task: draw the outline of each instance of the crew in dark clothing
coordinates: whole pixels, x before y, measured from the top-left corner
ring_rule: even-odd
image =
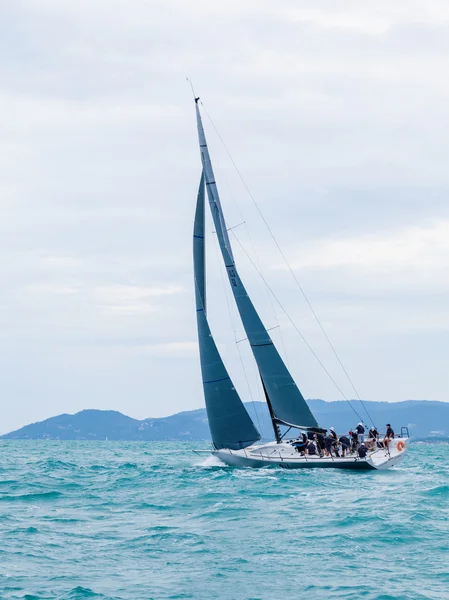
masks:
[[[306,444],[302,441],[297,440],[292,443],[293,446],[298,453],[304,453],[306,448]]]
[[[302,435],[302,439],[305,445],[307,442],[307,437],[306,433],[303,432]]]
[[[310,431],[309,432],[308,430],[307,435],[308,440],[313,441],[314,441],[315,437],[315,436],[314,432]]]
[[[360,458],[365,458],[368,452],[368,449],[366,445],[362,442],[358,449],[358,454]]]
[[[329,436],[332,437],[333,441],[332,447],[333,445],[333,450],[336,456],[339,457],[338,442],[338,437],[333,427],[332,426],[329,430]]]
[[[310,455],[317,455],[315,443],[313,441],[309,441],[307,445],[307,453]]]
[[[379,438],[379,433],[374,426],[370,428],[368,436],[369,440],[369,445],[371,448],[375,448],[377,444],[378,436]]]
[[[374,426],[370,428],[369,433],[368,435],[370,439],[374,439],[375,440],[378,438],[379,434],[379,433]]]
[[[360,444],[364,441],[364,437],[365,429],[362,423],[360,422],[359,422],[355,430],[357,434],[358,445],[359,444]]]
[[[352,431],[351,433],[350,431],[351,437],[351,452],[356,452],[358,443],[358,438],[357,433],[356,431]]]
[[[325,439],[325,448],[326,456],[331,456],[332,451],[333,439],[329,434]]]
[[[317,445],[319,452],[319,453],[321,457],[325,449],[325,439],[323,433],[318,433],[317,436]]]
[[[349,437],[345,435],[342,435],[339,439],[341,445],[342,453],[342,457],[345,457],[347,451],[349,451],[351,441],[350,443],[350,441]]]
[[[394,437],[394,432],[390,424],[387,424],[386,426],[387,428],[385,436],[383,440],[384,447],[387,449],[390,442]]]
[[[334,428],[332,426],[329,431],[329,435],[332,436],[334,440],[337,440],[338,438]]]

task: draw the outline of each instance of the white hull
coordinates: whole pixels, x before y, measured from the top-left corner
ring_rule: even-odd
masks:
[[[345,457],[337,457],[301,456],[289,442],[278,443],[274,442],[262,445],[253,446],[240,450],[221,449],[212,453],[226,464],[232,466],[258,468],[274,466],[288,469],[309,468],[333,468],[357,470],[382,469],[388,469],[400,463],[403,459],[406,452],[408,439],[393,439],[388,452],[384,449],[377,449],[368,453],[367,457],[362,459],[355,455],[349,455]],[[402,441],[404,445],[403,449],[398,449],[398,445]]]

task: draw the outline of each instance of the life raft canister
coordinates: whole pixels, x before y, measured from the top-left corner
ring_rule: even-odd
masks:
[[[400,440],[397,444],[397,449],[398,451],[402,451],[405,447],[405,445],[404,441]]]

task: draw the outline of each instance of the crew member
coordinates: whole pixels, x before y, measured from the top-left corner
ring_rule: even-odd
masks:
[[[342,457],[345,457],[347,451],[348,452],[350,448],[350,442],[351,444],[349,437],[345,435],[342,435],[339,439],[341,446],[342,453]]]
[[[305,443],[301,440],[298,439],[293,442],[292,445],[298,453],[303,454],[304,454],[306,446],[306,443]]]
[[[356,452],[357,448],[357,432],[355,431],[350,430],[348,435],[350,436],[351,442],[351,453],[352,453]]]
[[[339,457],[338,442],[338,437],[335,431],[334,427],[330,427],[329,431],[329,435],[332,439],[332,445],[334,452],[337,457]]]
[[[331,456],[332,453],[333,437],[329,435],[327,435],[325,439],[325,450],[326,456]]]
[[[317,446],[321,457],[325,450],[325,438],[323,434],[321,432],[317,434]]]
[[[358,454],[360,458],[366,458],[367,452],[368,454],[368,449],[364,442],[362,442],[358,449]]]
[[[316,446],[314,442],[311,440],[310,439],[307,445],[307,453],[310,455],[315,455],[317,454],[316,450]]]
[[[390,442],[394,437],[394,432],[390,424],[387,424],[386,426],[387,428],[385,436],[383,440],[384,447],[387,448]]]
[[[364,441],[364,437],[363,434],[365,433],[365,429],[362,423],[360,422],[359,422],[355,430],[357,437],[358,443],[360,444]]]
[[[369,439],[369,445],[373,448],[375,448],[377,444],[378,436],[379,438],[379,433],[376,428],[372,426],[369,431],[368,437]]]

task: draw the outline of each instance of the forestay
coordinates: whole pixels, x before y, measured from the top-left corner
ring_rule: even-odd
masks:
[[[296,384],[279,354],[248,295],[237,271],[222,209],[197,101],[196,110],[199,142],[207,193],[221,251],[231,286],[244,328],[259,370],[273,416],[273,421],[305,429],[315,429],[320,428]]]
[[[219,353],[211,333],[207,319],[206,308],[204,222],[205,210],[204,175],[202,175],[198,194],[194,226],[193,247],[196,308],[201,368],[206,407],[212,439],[216,449],[228,448],[234,450],[245,448],[260,439],[260,435],[248,414],[230,378]]]

